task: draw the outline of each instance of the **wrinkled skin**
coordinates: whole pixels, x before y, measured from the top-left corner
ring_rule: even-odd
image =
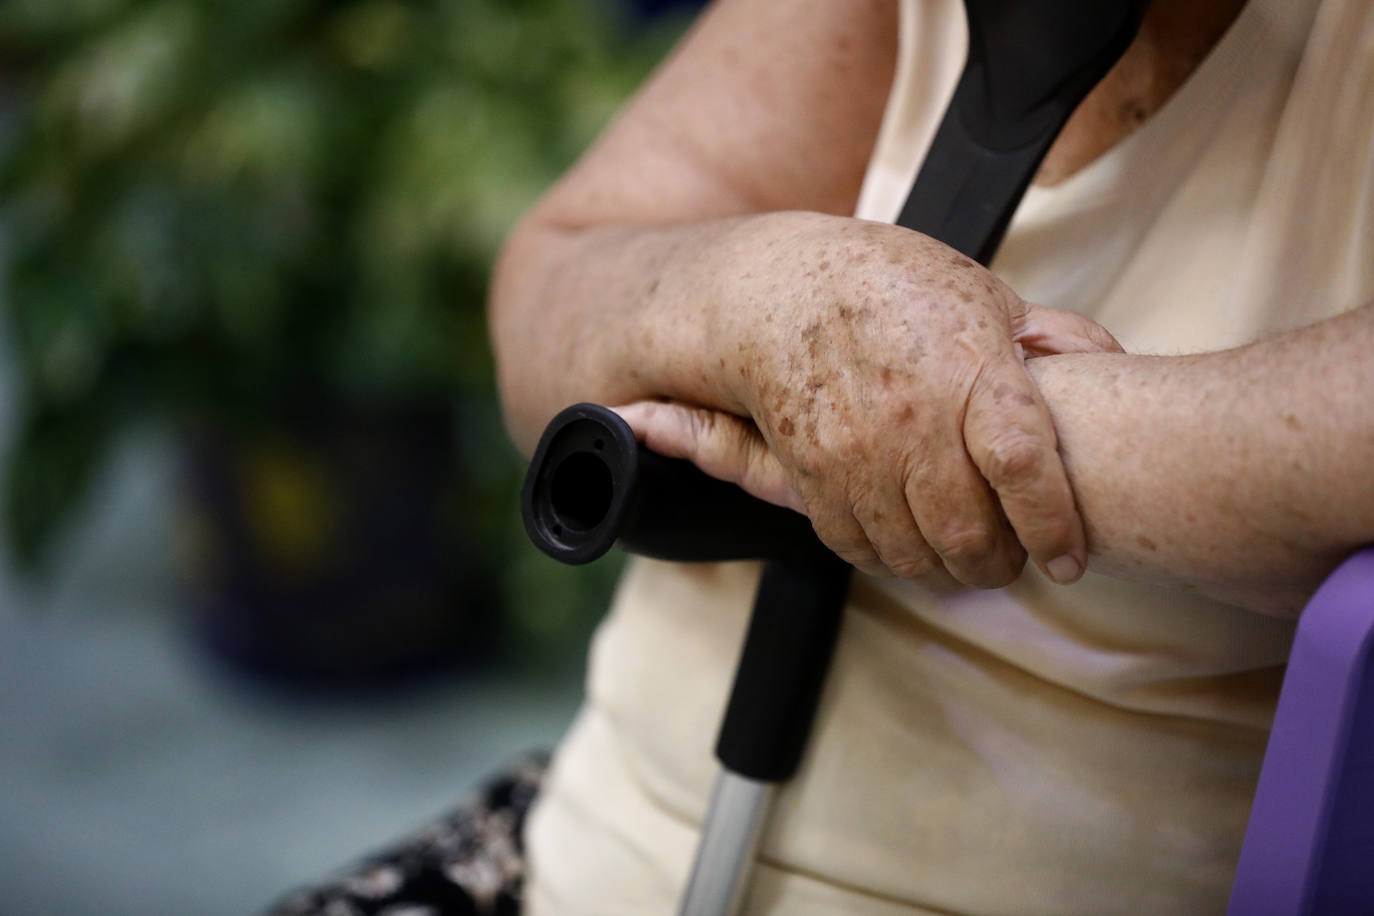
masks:
[[[982,266],[928,237],[886,224],[799,213],[784,230],[765,240],[754,239],[715,281],[730,284],[733,307],[708,312],[718,377],[731,406],[728,412],[670,402],[641,401],[620,410],[651,449],[694,461],[709,474],[738,483],[756,496],[807,513],[822,540],[848,562],[871,574],[918,578],[943,568],[963,584],[994,588],[1015,580],[1029,554],[1059,582],[1078,578],[1087,560],[1084,533],[1060,457],[1050,415],[1023,363],[1025,357],[1070,352],[1120,352],[1120,347],[1100,326],[1073,313],[1029,305]]]

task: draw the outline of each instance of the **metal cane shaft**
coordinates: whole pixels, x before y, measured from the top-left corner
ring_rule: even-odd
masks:
[[[757,847],[771,807],[776,785],[747,778],[723,769],[715,782],[692,869],[679,911],[679,916],[733,916],[738,912],[748,885]]]

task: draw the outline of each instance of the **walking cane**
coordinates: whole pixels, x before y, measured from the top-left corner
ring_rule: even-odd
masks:
[[[764,559],[765,564],[715,752],[723,768],[716,780],[680,911],[681,916],[727,916],[740,906],[775,786],[794,775],[803,753],[837,634],[851,569],[820,543],[805,516],[755,499],[732,485],[709,478],[687,462],[663,458],[640,446],[626,423],[606,408],[581,403],[564,410],[546,427],[525,480],[521,507],[526,529],[535,545],[558,561],[588,563],[615,546],[646,556],[682,562]],[[896,224],[934,237],[985,265],[990,261],[1039,163],[1073,109],[1119,58],[1134,37],[1149,0],[965,0],[970,42],[965,68]]]

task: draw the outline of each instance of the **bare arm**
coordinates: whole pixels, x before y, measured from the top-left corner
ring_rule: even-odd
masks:
[[[715,4],[598,142],[524,220],[508,241],[494,276],[491,317],[507,419],[517,443],[529,452],[545,422],[561,407],[579,398],[615,403],[642,397],[670,396],[726,408],[728,397],[699,376],[711,344],[701,339],[707,310],[717,305],[702,283],[721,269],[711,261],[725,254],[731,229],[741,245],[751,233],[741,216],[799,209],[845,216],[853,209],[896,64],[896,0],[859,0],[844,3],[735,0]]]
[[[1374,536],[1374,304],[1317,324],[1233,350],[1188,357],[1066,355],[1033,360],[1028,364],[1052,411],[1077,499],[1089,531],[1090,568],[1114,577],[1194,590],[1272,614],[1298,610],[1326,574],[1346,555]]]
[[[1030,360],[1027,365],[1053,415],[1064,459],[1088,533],[1089,569],[1107,576],[1203,594],[1258,611],[1279,615],[1298,611],[1327,574],[1350,552],[1374,541],[1374,361],[1368,355],[1374,340],[1374,302],[1350,313],[1241,348],[1178,358],[1111,353],[1058,355]],[[777,469],[765,439],[745,422],[678,405],[639,403],[625,409],[650,445],[660,452],[690,458],[715,476],[735,481],[754,494],[778,503]]]

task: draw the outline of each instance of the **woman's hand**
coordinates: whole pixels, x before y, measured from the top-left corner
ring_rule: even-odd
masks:
[[[1051,353],[1121,351],[1103,328],[1074,313],[1028,305],[1000,280],[970,259],[923,235],[886,224],[812,214],[796,214],[771,239],[750,238],[716,282],[732,285],[728,296],[710,296],[731,306],[707,312],[716,380],[729,406],[726,412],[675,402],[636,402],[619,410],[651,450],[689,459],[710,475],[737,483],[753,495],[807,513],[822,541],[849,563],[871,574],[916,578],[943,567],[968,586],[999,587],[1016,579],[1028,553],[1057,582],[1077,580],[1086,562],[1085,538],[1045,404],[1023,365],[1023,358]]]

